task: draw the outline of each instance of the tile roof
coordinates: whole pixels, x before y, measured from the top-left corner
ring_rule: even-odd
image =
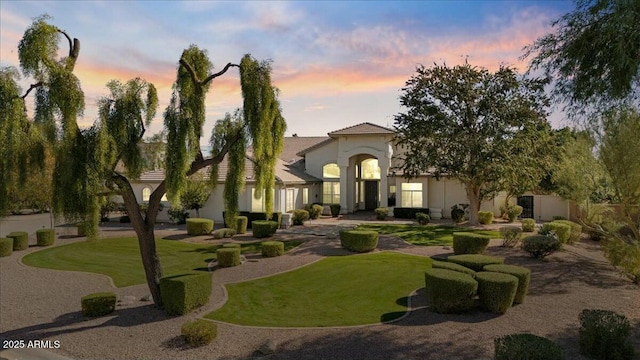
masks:
[[[299,153],[308,148],[312,147],[331,138],[326,136],[318,137],[307,137],[293,136],[291,137],[284,137],[284,143],[283,150],[279,157],[282,160],[287,163],[293,163],[302,159],[302,157]]]
[[[365,122],[328,133],[329,136],[352,135],[380,134],[394,135],[395,131],[391,129],[378,125],[367,122]]]

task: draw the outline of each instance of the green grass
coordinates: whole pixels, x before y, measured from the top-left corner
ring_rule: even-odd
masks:
[[[357,227],[358,230],[373,230],[377,231],[381,234],[387,234],[396,236],[413,245],[432,246],[438,246],[453,245],[453,232],[469,232],[491,236],[491,238],[501,238],[500,231],[483,230],[479,230],[467,228],[450,226],[434,225],[425,225],[427,226],[418,225],[378,224],[364,224]]]
[[[424,271],[431,266],[431,260],[424,257],[388,252],[381,252],[372,254],[329,257],[315,263],[293,271],[257,280],[227,285],[229,300],[221,309],[206,315],[207,318],[237,324],[257,326],[290,327],[308,327],[341,326],[368,324],[391,320],[402,316],[406,311],[406,297],[411,291],[424,286]]]
[[[30,266],[60,270],[82,271],[103,274],[111,277],[116,287],[122,287],[146,283],[140,256],[138,241],[134,236],[127,238],[113,238],[82,242],[59,246],[32,253],[23,258],[23,263]],[[156,243],[162,266],[164,275],[172,275],[195,270],[207,271],[208,262],[215,258],[218,245],[209,245],[195,244],[171,240],[157,239]],[[242,244],[242,253],[260,252],[260,242]],[[285,252],[299,245],[303,241],[287,241],[285,245]]]

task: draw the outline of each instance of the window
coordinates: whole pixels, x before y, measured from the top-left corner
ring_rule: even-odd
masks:
[[[323,182],[323,204],[340,204],[340,182]]]
[[[251,193],[252,196],[251,209],[252,212],[265,212],[266,207],[265,204],[265,191],[263,188],[262,193],[258,199],[255,198],[255,188],[252,188]],[[272,189],[272,195],[276,194],[275,193],[274,189]]]
[[[401,183],[401,206],[403,207],[418,208],[422,207],[422,183]]]
[[[323,177],[326,178],[340,178],[340,169],[336,163],[331,163],[323,166]]]
[[[388,200],[388,206],[391,207],[395,207],[396,205],[396,186],[395,184],[393,185],[389,185]]]
[[[151,188],[147,187],[146,187],[142,189],[142,201],[144,202],[148,202],[150,198],[151,192]]]
[[[367,159],[362,161],[362,178],[365,179],[380,179],[380,175],[381,171],[379,166],[378,165],[378,160],[376,159]]]
[[[294,210],[295,208],[295,189],[287,189],[286,192],[285,211]]]
[[[309,204],[309,189],[307,188],[303,188],[302,191],[302,201],[303,205],[305,205]]]

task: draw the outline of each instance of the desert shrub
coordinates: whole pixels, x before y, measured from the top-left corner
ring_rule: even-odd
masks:
[[[416,214],[421,212],[428,215],[430,213],[428,208],[413,208],[399,207],[395,207],[393,211],[393,214],[394,218],[399,219],[417,219]]]
[[[579,241],[582,233],[582,226],[572,221],[566,220],[556,220],[551,223],[556,223],[568,225],[570,228],[570,234],[569,238],[567,242],[571,244],[575,243]]]
[[[180,207],[173,207],[168,210],[168,215],[171,222],[178,224],[185,224],[187,219],[189,218],[189,214],[184,208]]]
[[[160,289],[164,308],[166,313],[170,315],[183,315],[198,307],[208,303],[212,288],[211,279],[211,274],[206,272],[199,272],[197,273],[188,273],[164,277],[160,279]]]
[[[541,259],[561,249],[562,244],[555,236],[535,235],[531,235],[533,236],[528,236],[523,239],[521,246],[524,251],[530,254],[531,257]]]
[[[372,251],[377,248],[379,236],[376,231],[360,230],[341,230],[340,233],[341,246],[346,249],[355,252],[359,252],[359,253]]]
[[[433,261],[432,264],[432,268],[446,269],[449,270],[461,272],[470,275],[474,277],[476,273],[475,271],[471,269],[461,265],[455,263],[443,261]]]
[[[387,217],[389,213],[389,209],[385,207],[379,207],[381,208],[377,208],[373,211],[376,213],[376,219],[379,220],[385,220]]]
[[[522,206],[510,204],[506,209],[505,214],[508,221],[509,223],[514,222],[517,217],[521,214],[523,210]]]
[[[241,249],[241,244],[239,243],[226,243],[222,245],[222,248],[236,248]]]
[[[14,244],[14,239],[12,238],[0,238],[0,257],[7,257],[12,255]]]
[[[522,220],[521,218],[522,230],[524,232],[534,232],[536,223],[535,219],[527,218],[523,218]]]
[[[525,333],[502,336],[494,340],[495,350],[494,360],[565,360],[564,351],[554,342],[546,338]]]
[[[605,256],[621,273],[637,284],[640,284],[640,242],[627,242],[617,237],[613,237],[605,241],[603,249]]]
[[[594,310],[586,309],[581,312],[579,317],[581,325],[579,332],[580,336],[579,344],[581,353],[591,359],[606,360],[622,360],[633,359],[634,355],[634,349],[628,338],[631,332],[631,326],[629,320],[624,316],[608,310]]]
[[[492,256],[475,254],[464,254],[462,255],[453,255],[448,257],[447,261],[461,265],[471,269],[477,272],[483,270],[484,266],[494,264],[503,264],[504,260],[500,258]]]
[[[284,254],[284,243],[280,241],[267,241],[261,243],[261,252],[263,257],[275,257],[280,256]]]
[[[428,224],[430,220],[430,216],[428,214],[420,212],[418,212],[415,217],[417,221],[420,225],[426,225]]]
[[[425,287],[426,295],[430,310],[439,313],[459,313],[466,312],[473,309],[475,305],[474,300],[477,290],[478,284],[471,275],[456,271],[435,268],[437,269],[429,269],[425,271]]]
[[[235,229],[227,228],[223,228],[215,230],[211,233],[214,239],[230,238],[237,234]]]
[[[252,222],[252,233],[255,238],[263,238],[273,236],[276,232],[278,228],[278,224],[274,221],[269,221],[260,220]]]
[[[55,240],[55,230],[53,229],[40,229],[36,231],[37,245],[40,246],[49,246],[54,244]]]
[[[552,232],[556,234],[561,243],[568,243],[571,233],[571,228],[569,225],[553,222],[543,224],[539,231],[539,235],[548,235],[552,233]]]
[[[241,247],[228,247],[230,246],[224,247],[216,249],[217,263],[219,267],[232,267],[240,265],[241,261],[240,257]]]
[[[217,335],[217,324],[211,321],[200,319],[183,324],[181,331],[182,336],[187,343],[193,347],[203,346],[210,343]]]
[[[187,231],[188,235],[192,236],[196,236],[211,233],[214,227],[214,221],[210,219],[198,218],[192,218],[190,219],[186,219]]]
[[[305,205],[305,210],[307,210],[309,214],[309,219],[313,220],[318,219],[320,215],[321,215],[323,210],[323,206],[318,204],[314,204],[310,205]]]
[[[508,274],[514,276],[518,279],[518,285],[516,293],[513,302],[517,304],[523,303],[527,293],[530,281],[531,274],[531,270],[527,268],[513,265],[493,264],[495,265],[488,265],[484,267],[484,271],[503,273]]]
[[[306,210],[298,209],[293,211],[292,219],[293,225],[303,225],[305,221],[309,220],[310,216],[310,213]]]
[[[484,225],[488,225],[492,223],[494,218],[494,215],[492,211],[478,211],[478,219],[479,223]]]
[[[247,229],[248,222],[248,218],[245,216],[237,216],[236,219],[236,230],[237,234],[245,234]]]
[[[475,278],[478,283],[478,293],[481,305],[484,309],[493,313],[504,314],[512,306],[516,293],[518,285],[518,278],[512,275],[494,272],[483,271],[477,273]]]
[[[21,231],[17,232],[12,232],[7,235],[8,238],[12,238],[13,240],[13,250],[16,251],[24,250],[28,248],[28,233],[26,232]]]
[[[557,216],[552,216],[552,220],[555,221],[560,221],[565,220],[567,219],[563,216],[561,216],[555,215]]]
[[[451,207],[451,216],[452,220],[456,223],[460,223],[464,221],[465,220],[466,210],[468,206],[467,204],[457,204]]]
[[[506,226],[500,228],[500,233],[503,238],[503,242],[502,247],[514,247],[518,242],[522,233],[522,229],[520,227],[512,226]]]
[[[115,310],[116,304],[116,294],[112,292],[102,292],[98,293],[95,293],[84,296],[81,299],[81,307],[83,315],[89,317],[97,317],[106,315],[111,313]]]
[[[334,217],[338,217],[339,213],[340,215],[341,205],[339,204],[331,204],[330,207],[331,216]]]
[[[453,246],[454,254],[479,254],[484,252],[488,246],[490,240],[489,236],[485,235],[470,233],[460,232],[458,233],[453,233]]]

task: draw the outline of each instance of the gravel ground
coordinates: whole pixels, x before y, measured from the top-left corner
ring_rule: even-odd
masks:
[[[488,253],[506,258],[506,263],[527,266],[533,271],[529,294],[524,304],[511,308],[506,315],[499,316],[480,312],[464,315],[444,315],[427,312],[423,289],[411,295],[412,310],[409,315],[396,323],[344,328],[282,329],[246,327],[220,323],[218,327],[218,337],[208,346],[192,349],[180,337],[180,329],[183,323],[199,317],[221,306],[226,300],[223,284],[270,275],[305,265],[331,255],[344,254],[335,235],[336,228],[328,226],[305,227],[301,232],[281,233],[280,238],[304,238],[307,242],[282,257],[263,259],[259,256],[251,256],[239,267],[214,270],[213,275],[214,290],[209,304],[184,317],[168,317],[149,302],[139,301],[148,291],[145,284],[116,289],[108,277],[92,274],[31,268],[19,263],[22,256],[41,249],[34,247],[0,259],[0,338],[16,340],[58,340],[61,347],[54,352],[77,359],[246,359],[260,357],[256,350],[270,340],[277,345],[276,353],[264,357],[271,359],[488,359],[492,357],[494,337],[519,332],[529,332],[554,339],[565,348],[569,359],[581,359],[578,350],[578,314],[585,308],[609,309],[625,315],[633,322],[633,344],[640,355],[640,288],[618,275],[601,255],[596,242],[584,241],[542,261],[527,258],[518,250],[501,248],[498,241],[493,241]],[[84,319],[80,313],[80,297],[96,291],[115,291],[118,295],[119,305],[112,315],[94,319]],[[392,237],[382,236],[379,248],[427,256],[452,253],[449,248],[412,246]],[[109,229],[106,236],[120,236],[131,233],[121,229]],[[180,232],[167,230],[156,232],[160,236],[179,236]],[[58,244],[83,240],[63,237]],[[242,242],[256,239],[241,236],[233,239]]]

